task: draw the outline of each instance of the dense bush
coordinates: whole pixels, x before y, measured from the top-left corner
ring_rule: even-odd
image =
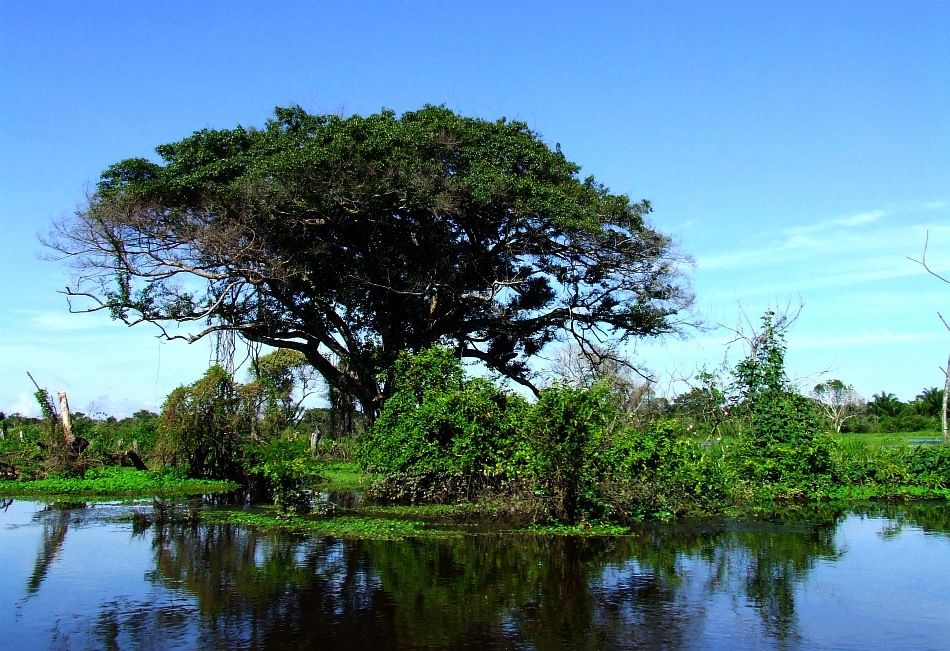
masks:
[[[642,431],[611,393],[611,384],[604,382],[585,389],[560,385],[544,389],[533,406],[481,379],[465,379],[459,361],[447,350],[435,349],[401,359],[397,367],[396,391],[363,441],[358,455],[365,468],[387,475],[370,493],[375,497],[404,502],[443,502],[458,499],[491,499],[496,507],[509,511],[531,511],[535,517],[569,523],[588,518],[628,521],[658,514],[675,514],[712,507],[725,496],[723,460],[718,448],[703,447],[678,420],[656,421]]]
[[[721,508],[726,494],[725,477],[720,446],[707,445],[690,434],[681,421],[668,419],[654,421],[646,431],[627,426],[614,429],[608,437],[599,461],[596,490],[600,516],[627,522],[645,517],[669,517],[693,511],[715,512]]]
[[[914,483],[929,488],[950,488],[950,447],[944,446],[919,446],[910,453],[907,460],[908,471]]]
[[[249,444],[244,450],[243,462],[251,482],[259,482],[264,491],[271,496],[276,506],[284,511],[298,513],[309,511],[312,505],[312,498],[307,489],[321,480],[320,465],[311,453],[309,441],[305,437],[286,434],[273,437],[261,443]]]
[[[595,478],[596,465],[592,463],[605,435],[605,429],[615,409],[608,400],[607,385],[601,384],[589,389],[579,389],[562,386],[553,387],[542,391],[536,403],[526,415],[523,439],[518,460],[525,474],[534,482],[535,490],[551,498],[551,514],[562,522],[572,523],[577,519],[579,504],[597,501],[592,484]]]
[[[735,440],[727,455],[727,462],[739,481],[744,481],[775,495],[796,495],[801,491],[816,491],[833,480],[832,439],[824,434],[821,417],[813,402],[796,391],[787,378],[784,362],[785,354],[784,332],[776,323],[772,311],[763,315],[761,332],[754,338],[750,354],[735,367],[736,399],[748,414],[748,430]]]
[[[460,361],[447,348],[431,348],[415,356],[403,355],[396,364],[396,391],[387,401],[378,419],[366,433],[358,453],[358,458],[364,467],[374,472],[390,474],[431,472],[477,474],[502,472],[509,457],[515,432],[525,409],[525,400],[501,390],[485,378],[465,379]]]
[[[163,407],[159,425],[156,452],[163,466],[180,468],[188,477],[234,480],[243,480],[241,453],[242,446],[250,441],[253,419],[243,403],[237,386],[229,374],[219,366],[213,366],[195,383],[175,389],[167,398]]]

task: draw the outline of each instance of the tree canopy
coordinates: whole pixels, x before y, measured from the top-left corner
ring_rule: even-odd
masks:
[[[162,326],[165,337],[194,340],[218,330],[231,329],[249,341],[301,351],[332,388],[354,396],[371,417],[391,392],[395,360],[401,351],[416,352],[435,344],[451,346],[460,357],[476,358],[505,376],[533,388],[527,361],[555,339],[570,338],[584,350],[607,340],[678,332],[691,299],[680,256],[667,238],[644,222],[651,204],[612,193],[592,177],[579,178],[580,168],[521,122],[462,117],[443,107],[428,106],[399,116],[389,111],[367,116],[311,115],[299,107],[279,108],[263,128],[203,129],[180,141],[156,147],[161,163],[138,157],[122,161],[104,171],[96,190],[75,216],[55,225],[49,245],[73,262],[76,273],[67,291],[73,311],[105,310],[130,325],[148,321]],[[176,321],[199,325],[185,336],[165,329]],[[91,301],[74,305],[75,296]]]

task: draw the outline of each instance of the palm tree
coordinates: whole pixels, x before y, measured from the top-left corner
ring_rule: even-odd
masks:
[[[918,414],[927,417],[935,418],[940,416],[943,405],[944,390],[936,387],[926,389],[916,396],[913,405]]]
[[[870,414],[879,417],[895,417],[899,415],[905,405],[892,393],[887,393],[882,391],[880,394],[874,394],[871,401],[868,404],[868,410]]]

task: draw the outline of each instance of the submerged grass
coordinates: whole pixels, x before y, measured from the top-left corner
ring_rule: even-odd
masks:
[[[310,535],[316,535],[348,539],[374,539],[391,540],[415,537],[444,537],[461,535],[461,531],[450,528],[442,528],[421,518],[417,519],[375,512],[362,512],[336,516],[292,515],[282,514],[274,508],[262,508],[251,511],[241,510],[218,510],[201,513],[202,519],[209,522],[233,524],[267,530],[279,530]]]
[[[562,525],[533,525],[525,527],[512,527],[500,522],[487,523],[482,520],[466,524],[476,512],[472,504],[459,505],[371,506],[347,514],[326,516],[312,515],[291,515],[280,513],[276,508],[264,507],[253,510],[220,510],[203,512],[200,517],[207,522],[225,523],[265,530],[278,530],[310,535],[326,536],[344,539],[366,539],[389,540],[413,538],[441,538],[480,534],[521,532],[539,535],[561,535],[595,537],[611,537],[629,534],[631,528],[612,524],[586,522],[572,526]]]

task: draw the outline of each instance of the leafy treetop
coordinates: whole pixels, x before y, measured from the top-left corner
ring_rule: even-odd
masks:
[[[227,328],[249,340],[302,352],[332,388],[355,397],[371,417],[391,392],[395,359],[401,351],[416,352],[438,343],[531,387],[527,360],[552,341],[565,335],[586,348],[608,337],[652,336],[677,331],[691,298],[679,257],[668,239],[644,223],[651,206],[613,193],[590,177],[580,180],[578,167],[521,122],[467,118],[442,107],[428,106],[397,117],[391,110],[368,116],[311,115],[299,107],[279,108],[265,127],[199,131],[180,141],[156,147],[161,163],[135,157],[110,166],[102,175],[97,191],[75,217],[57,224],[48,244],[73,262],[77,273],[66,294],[91,300],[77,311],[105,310],[130,325],[144,321],[161,325],[165,337],[194,339]],[[186,336],[164,328],[176,321],[201,325]]]

